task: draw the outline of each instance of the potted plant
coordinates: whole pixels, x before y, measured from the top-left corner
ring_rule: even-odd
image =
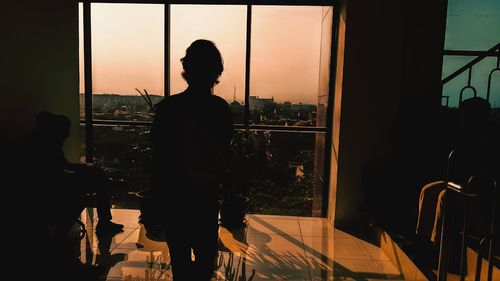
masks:
[[[227,228],[234,228],[243,227],[247,224],[246,215],[250,199],[247,196],[247,169],[249,161],[254,157],[256,149],[252,136],[248,130],[236,132],[231,142],[232,152],[231,170],[227,172],[223,187],[223,198],[221,202],[220,217],[221,225]]]

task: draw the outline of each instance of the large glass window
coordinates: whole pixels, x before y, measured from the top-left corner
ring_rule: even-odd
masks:
[[[144,4],[115,4],[92,3],[90,7],[92,83],[92,117],[87,116],[85,125],[92,127],[93,162],[102,167],[113,180],[113,194],[124,204],[128,195],[150,187],[150,162],[151,148],[148,139],[150,124],[154,117],[152,106],[165,96],[181,93],[188,86],[181,76],[182,68],[180,60],[185,54],[185,50],[196,39],[207,39],[213,41],[221,52],[224,62],[224,71],[213,92],[227,101],[233,113],[233,121],[238,129],[233,144],[240,140],[246,149],[236,167],[246,168],[238,171],[238,181],[250,198],[250,212],[308,216],[321,214],[323,192],[325,187],[325,154],[329,97],[330,69],[333,11],[332,7],[312,6],[182,5]],[[85,119],[83,32],[83,14],[80,10],[80,65],[81,119]]]

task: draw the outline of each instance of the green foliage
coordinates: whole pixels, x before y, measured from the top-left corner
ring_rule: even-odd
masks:
[[[154,105],[152,100],[149,94],[146,89],[142,90],[144,91],[144,93],[139,90],[140,89],[135,88],[135,89],[143,98],[147,104],[149,108],[148,111],[150,113],[154,113]]]

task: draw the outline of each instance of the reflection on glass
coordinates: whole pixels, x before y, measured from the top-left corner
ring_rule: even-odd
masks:
[[[448,0],[448,6],[445,42],[445,49],[464,50],[471,50],[486,51],[498,43],[500,36],[500,1],[496,0],[478,0],[474,1],[466,0]]]
[[[91,7],[92,59],[92,74],[94,99],[93,101],[94,119],[151,120],[152,109],[136,89],[151,95],[153,102],[159,101],[164,93],[164,5],[158,4],[111,4],[93,3]]]
[[[320,50],[329,53],[329,49],[321,49],[321,35],[323,15],[323,7],[256,6],[252,6],[252,31],[250,85],[250,101],[251,123],[299,126],[315,126],[318,100],[318,79],[320,64]]]
[[[488,57],[474,65],[472,69],[471,86],[475,88],[478,96],[485,98],[486,96],[489,74],[496,66],[497,59],[494,57]],[[465,72],[456,77],[443,85],[443,96],[449,96],[448,107],[458,107],[460,94],[461,90],[467,85],[468,79],[468,71]],[[476,57],[444,56],[443,61],[443,78],[447,77],[450,74],[467,63],[467,62]],[[494,109],[500,107],[500,82],[500,72],[496,72],[492,78],[490,97],[490,103]],[[466,89],[463,93],[463,99],[465,99],[473,96],[473,91],[470,89]],[[443,98],[443,106],[445,101]]]

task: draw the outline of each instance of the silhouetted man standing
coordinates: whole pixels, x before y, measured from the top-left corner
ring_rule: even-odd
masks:
[[[230,144],[233,128],[229,106],[225,100],[213,94],[213,89],[223,70],[222,56],[212,41],[197,40],[188,47],[185,57],[181,59],[184,71],[182,74],[189,86],[184,92],[166,98],[157,105],[156,112],[151,134],[154,151],[153,160],[153,193],[160,201],[159,212],[166,229],[166,237],[169,248],[174,279],[178,281],[185,280],[210,280],[214,273],[217,254],[218,230],[218,201],[220,184],[227,169],[231,153]],[[192,262],[191,253],[192,249],[196,259]]]

